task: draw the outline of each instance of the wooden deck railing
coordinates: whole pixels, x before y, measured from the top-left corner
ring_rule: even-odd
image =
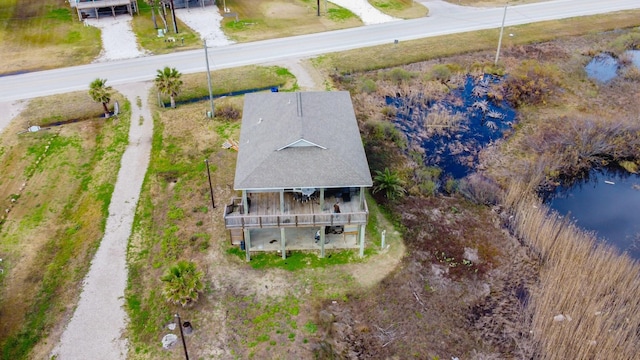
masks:
[[[278,214],[274,215],[258,214],[244,214],[234,211],[238,205],[225,205],[224,220],[226,228],[262,228],[273,227],[326,226],[349,225],[362,225],[367,223],[368,213],[368,209],[365,201],[365,210],[353,212],[335,213],[305,214]]]
[[[83,0],[84,1],[71,0],[70,3],[72,7],[76,7],[79,9],[107,7],[113,6],[128,5],[132,3],[132,0],[89,0],[91,1]]]

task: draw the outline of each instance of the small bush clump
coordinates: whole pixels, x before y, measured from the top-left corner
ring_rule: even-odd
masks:
[[[395,68],[390,71],[384,74],[385,79],[389,80],[397,84],[407,81],[415,77],[415,74],[411,72],[401,68]]]
[[[371,79],[367,79],[365,80],[364,80],[360,88],[361,92],[363,92],[369,94],[373,93],[377,91],[377,85],[375,81]]]
[[[228,120],[236,120],[240,119],[241,115],[241,114],[240,110],[239,110],[230,104],[226,104],[216,110],[216,117],[222,118]]]
[[[513,73],[509,74],[506,79],[502,84],[501,92],[504,99],[510,102],[513,106],[517,107],[525,105],[537,105],[546,104],[548,100],[552,98],[560,86],[560,75],[557,69],[549,65],[544,65],[534,61],[528,61],[522,63]]]

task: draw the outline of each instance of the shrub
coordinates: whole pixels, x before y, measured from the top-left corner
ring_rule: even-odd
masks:
[[[386,170],[382,171],[377,170],[374,179],[375,184],[372,193],[374,194],[380,191],[384,192],[386,199],[393,200],[404,195],[406,191],[404,188],[404,182],[400,178],[397,172],[391,171],[387,168],[384,169]]]
[[[371,79],[365,79],[362,84],[360,88],[361,92],[363,92],[369,94],[373,93],[377,91],[377,86],[376,82]]]
[[[401,68],[395,68],[385,74],[385,78],[388,79],[397,84],[399,84],[405,81],[409,80],[415,76],[414,74],[408,71]]]
[[[220,107],[216,112],[216,117],[221,118],[228,120],[236,120],[240,119],[241,115],[240,111],[230,104],[225,104]]]
[[[439,64],[434,66],[431,70],[429,74],[429,79],[432,80],[437,80],[444,83],[448,81],[450,78],[452,73],[450,67],[444,64]]]
[[[640,32],[631,32],[620,36],[615,39],[611,45],[611,47],[615,49],[619,52],[622,52],[626,50],[636,50],[640,49]]]
[[[503,97],[516,107],[524,105],[535,105],[544,104],[555,95],[556,91],[560,85],[560,75],[557,69],[549,65],[543,65],[534,61],[526,61],[519,66],[514,72],[508,75],[506,79],[502,84],[502,91]]]
[[[386,106],[381,109],[381,114],[386,118],[393,118],[397,115],[397,111],[394,107]]]
[[[474,173],[459,181],[459,192],[468,199],[474,203],[486,205],[494,205],[500,202],[502,195],[502,191],[497,183],[489,178],[477,173]]]
[[[624,79],[629,81],[640,82],[640,69],[634,66],[628,66],[623,75]]]
[[[454,194],[458,189],[458,182],[453,178],[447,178],[444,185],[444,191],[449,194]]]
[[[168,302],[181,305],[184,307],[197,301],[199,296],[199,292],[203,290],[204,286],[202,281],[203,273],[198,271],[194,262],[186,261],[179,261],[178,263],[170,267],[161,278],[164,283],[163,292]]]

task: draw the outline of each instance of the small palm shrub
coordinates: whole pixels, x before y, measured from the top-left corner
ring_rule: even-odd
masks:
[[[405,194],[404,183],[400,177],[397,172],[389,170],[387,167],[384,171],[377,170],[375,171],[374,182],[373,192],[374,194],[380,191],[383,191],[386,198],[392,200],[401,197]]]
[[[168,302],[181,305],[184,307],[197,301],[199,296],[199,292],[203,290],[204,286],[202,281],[203,273],[198,271],[194,262],[183,260],[170,267],[161,278],[164,283],[163,292]]]
[[[104,111],[105,117],[108,118],[110,114],[108,107],[108,103],[110,102],[112,95],[112,87],[106,85],[107,80],[105,79],[96,78],[95,80],[90,83],[89,90],[89,94],[93,101],[97,102],[102,104]]]

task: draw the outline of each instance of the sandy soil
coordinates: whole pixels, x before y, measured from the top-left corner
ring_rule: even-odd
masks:
[[[203,7],[199,7],[186,9],[176,9],[176,16],[189,27],[198,33],[199,33],[201,38],[206,39],[208,46],[224,46],[234,43],[230,40],[229,40],[220,28],[220,24],[222,20],[222,16],[219,12],[217,7],[211,6],[207,6]]]
[[[93,26],[101,29],[101,37],[103,45],[103,49],[98,58],[93,62],[105,62],[115,60],[140,57],[146,55],[143,51],[139,49],[135,35],[131,29],[131,23],[132,17],[124,15],[115,18],[109,17],[98,19],[86,19],[84,23],[88,26]]]
[[[331,0],[331,2],[349,10],[361,18],[361,19],[365,25],[377,24],[392,21],[401,20],[382,13],[378,10],[372,6],[365,0]]]

